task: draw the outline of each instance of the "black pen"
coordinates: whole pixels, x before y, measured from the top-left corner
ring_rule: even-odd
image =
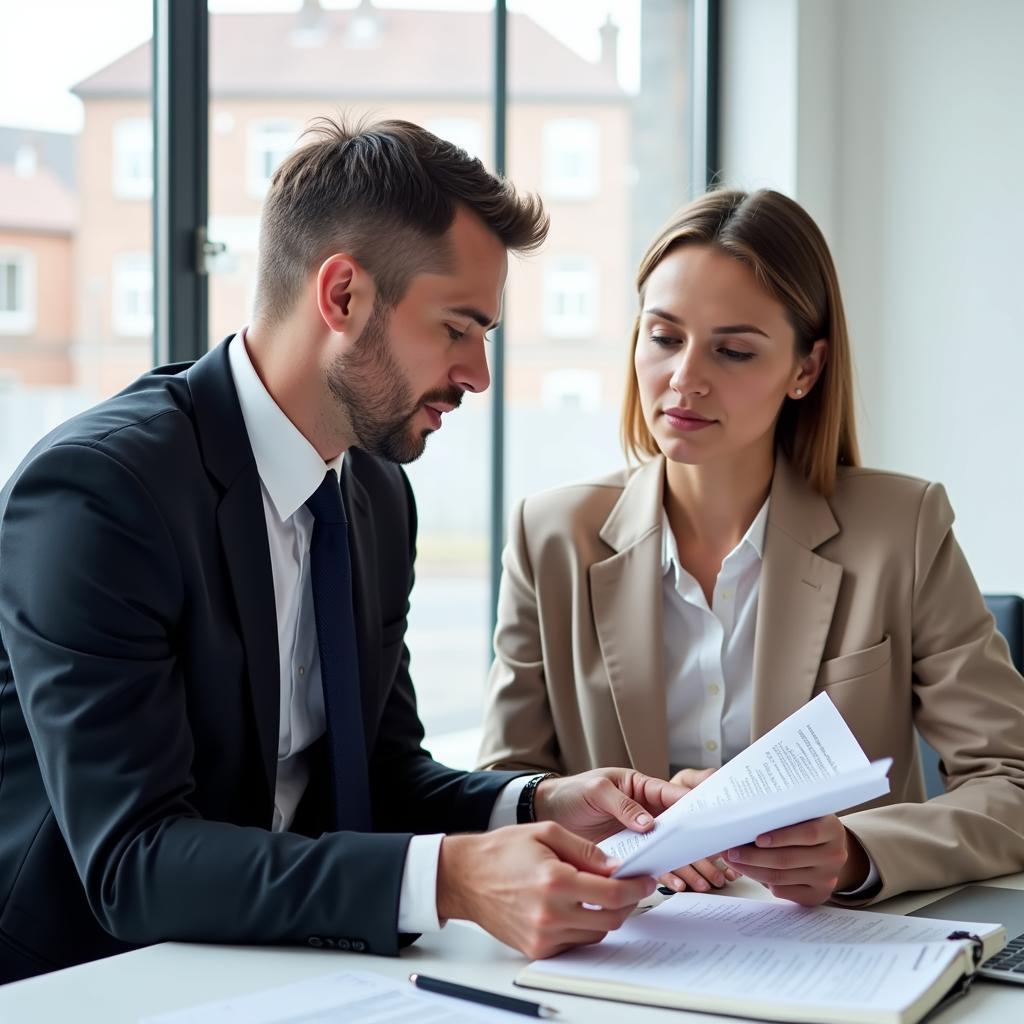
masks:
[[[420,989],[458,998],[488,1006],[539,1018],[551,1018],[558,1015],[557,1009],[522,999],[460,985],[444,980],[413,973],[409,975],[409,980]]]

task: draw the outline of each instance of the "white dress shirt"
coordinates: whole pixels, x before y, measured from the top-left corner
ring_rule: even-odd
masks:
[[[762,558],[769,501],[765,502],[738,545],[724,558],[713,592],[710,607],[698,582],[680,563],[675,537],[664,512],[662,529],[663,613],[667,700],[669,759],[673,772],[684,767],[715,769],[749,746],[752,712],[754,640]]]
[[[280,695],[280,719],[277,768],[272,829],[277,832],[289,828],[309,780],[309,748],[324,732],[326,727],[310,572],[310,545],[314,518],[304,504],[320,485],[328,468],[340,475],[343,455],[326,464],[302,433],[294,426],[268,393],[247,355],[244,330],[229,342],[229,362],[260,480],[270,553],[278,628]],[[442,834],[413,837],[408,848],[399,899],[398,930],[405,932],[425,932],[439,929],[436,905],[436,879]],[[504,789],[491,814],[491,828],[515,822],[516,799],[526,779],[516,780]]]
[[[724,559],[714,587],[710,607],[698,582],[680,563],[677,544],[665,511],[662,518],[663,611],[670,767],[673,773],[682,768],[718,768],[749,746],[752,720],[754,640],[769,500],[764,503],[738,545]],[[874,886],[880,877],[870,856],[868,879],[859,888],[841,894],[856,897]]]

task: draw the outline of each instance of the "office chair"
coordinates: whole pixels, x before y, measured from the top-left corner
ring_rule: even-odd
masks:
[[[1011,659],[1018,672],[1024,673],[1024,598],[1018,595],[984,595],[985,602],[995,619],[997,628],[1007,640],[1009,646]],[[921,757],[927,797],[939,795],[945,791],[939,772],[939,759],[937,754],[923,738],[919,737]]]

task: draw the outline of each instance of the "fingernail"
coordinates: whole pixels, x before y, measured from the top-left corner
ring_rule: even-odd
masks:
[[[717,874],[713,876],[713,882],[716,887],[722,887],[725,883],[725,878],[722,874]]]
[[[725,871],[726,878],[730,881],[734,881],[738,878],[738,874],[732,869],[730,868]]]
[[[620,867],[622,863],[621,859],[613,858],[603,854],[605,866],[614,871]]]
[[[682,879],[678,878],[672,878],[672,884],[676,891],[682,891],[685,887],[685,883]]]
[[[762,836],[758,836],[756,840],[756,844],[761,847],[770,847],[772,844],[772,838],[770,834],[767,834]]]
[[[647,814],[644,813],[637,816],[635,820],[638,825],[643,826],[647,825],[651,821],[651,817]]]

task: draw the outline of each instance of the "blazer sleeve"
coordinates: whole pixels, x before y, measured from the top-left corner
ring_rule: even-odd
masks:
[[[147,488],[127,465],[95,446],[67,444],[46,450],[24,469],[12,492],[0,530],[0,627],[49,803],[95,918],[115,938],[138,944],[175,940],[233,943],[331,943],[334,937],[358,939],[367,951],[394,955],[398,950],[397,914],[408,835],[331,833],[315,838],[202,818],[194,803],[193,740],[182,677],[188,645],[177,635],[184,605],[204,598],[202,588],[185,581],[172,536]]]
[[[932,483],[923,494],[917,526],[911,617],[915,724],[920,734],[938,751],[947,792],[923,803],[901,803],[850,814],[842,820],[869,853],[880,873],[881,885],[870,903],[910,889],[928,889],[1024,870],[1024,679],[1014,670],[1004,638],[997,632],[965,558],[952,532],[953,513],[942,486]],[[870,901],[847,898],[837,901],[852,904]]]
[[[480,768],[564,773],[547,692],[537,596],[527,537],[525,501],[519,501],[510,518],[507,545],[503,553],[503,572],[500,584],[494,646],[494,658],[489,677],[483,733],[478,759]]]

